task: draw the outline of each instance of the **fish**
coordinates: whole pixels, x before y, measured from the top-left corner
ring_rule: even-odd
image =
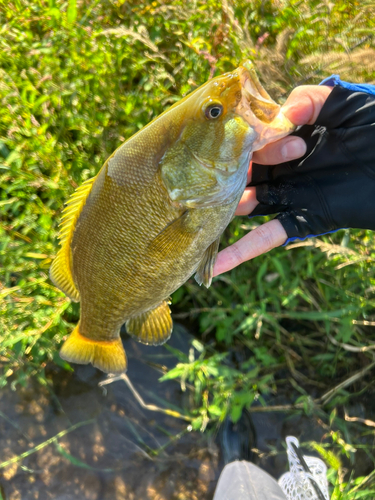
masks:
[[[69,199],[63,212],[59,236],[61,246],[51,266],[50,275],[52,282],[72,300],[81,303],[79,322],[62,346],[59,356],[69,362],[92,365],[106,373],[121,374],[127,370],[127,360],[120,336],[120,328],[125,322],[127,333],[144,344],[161,345],[170,338],[173,326],[170,307],[170,296],[194,274],[198,283],[210,287],[221,235],[233,217],[246,184],[249,163],[253,152],[291,133],[295,128],[261,85],[251,61],[247,61],[236,69],[210,80],[177,102],[123,143],[106,161],[96,176],[84,182]]]

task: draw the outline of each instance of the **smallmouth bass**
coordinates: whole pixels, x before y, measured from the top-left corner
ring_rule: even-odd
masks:
[[[80,364],[90,363],[107,373],[123,373],[127,366],[126,356],[120,337],[120,328],[125,322],[128,333],[144,344],[158,345],[167,341],[173,331],[168,297],[194,273],[198,283],[209,287],[221,235],[231,220],[246,185],[247,172],[252,152],[291,133],[295,127],[282,115],[279,107],[261,86],[251,63],[247,62],[235,70],[212,79],[175,104],[122,144],[108,159],[95,177],[83,183],[71,197],[63,213],[60,235],[61,248],[52,264],[50,274],[53,283],[74,301],[81,301],[81,316],[78,324],[62,347],[60,354],[63,359]]]

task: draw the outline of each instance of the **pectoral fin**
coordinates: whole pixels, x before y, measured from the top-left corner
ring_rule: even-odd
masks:
[[[213,274],[213,270],[217,255],[219,246],[220,236],[208,247],[200,263],[196,273],[194,277],[199,285],[204,284],[208,288],[211,284]]]
[[[130,319],[126,323],[126,328],[128,333],[133,336],[139,341],[145,344],[154,345],[160,345],[164,343],[169,339],[172,332],[173,324],[170,309],[167,302],[163,301],[160,305],[155,308]]]
[[[201,225],[195,221],[190,211],[186,211],[177,219],[173,221],[162,230],[151,242],[148,249],[148,255],[162,259],[172,252],[177,251],[180,253],[186,248],[192,244],[196,238],[201,227]]]

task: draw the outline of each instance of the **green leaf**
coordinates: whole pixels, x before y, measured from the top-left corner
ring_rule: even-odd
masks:
[[[313,442],[311,445],[321,456],[330,467],[337,471],[342,467],[341,461],[340,460],[332,451],[328,450],[328,451],[323,447],[317,443]]]
[[[73,24],[75,21],[77,17],[77,9],[76,0],[68,0],[67,19],[68,23]]]
[[[200,430],[201,427],[203,422],[203,418],[201,417],[197,417],[199,418],[194,419],[192,423],[192,426],[194,430]]]
[[[219,417],[222,413],[222,411],[218,406],[214,405],[210,405],[208,408],[209,414],[215,417]]]
[[[69,453],[57,442],[56,441],[55,446],[58,452],[65,458],[73,465],[90,470],[96,470],[96,469],[92,467],[78,459],[78,458],[74,457]]]
[[[232,420],[234,424],[235,423],[239,420],[242,414],[243,405],[239,404],[237,404],[232,406],[230,415]]]
[[[358,310],[356,307],[347,307],[342,309],[330,311],[311,311],[301,312],[289,311],[286,313],[286,317],[291,318],[297,319],[312,320],[322,320],[334,318],[339,318]]]
[[[179,363],[176,367],[168,371],[166,374],[159,378],[159,381],[163,381],[167,380],[174,379],[181,376],[184,373],[185,369],[185,365]]]

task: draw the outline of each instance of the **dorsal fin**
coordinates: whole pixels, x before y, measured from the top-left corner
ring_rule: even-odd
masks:
[[[79,292],[74,282],[72,272],[72,263],[71,244],[77,220],[85,204],[87,198],[91,190],[94,181],[96,177],[85,181],[73,194],[67,202],[66,207],[63,211],[62,220],[60,224],[60,229],[59,236],[61,248],[53,262],[50,271],[50,277],[54,284],[75,302],[80,300]]]

